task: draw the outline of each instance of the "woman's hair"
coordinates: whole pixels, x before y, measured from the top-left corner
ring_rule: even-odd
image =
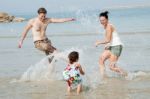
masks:
[[[99,17],[106,17],[104,18],[108,19],[108,16],[109,12],[107,11],[103,11],[105,12],[101,12],[99,15]]]
[[[71,52],[68,56],[70,64],[72,64],[77,61],[78,61],[79,57],[79,53],[75,51]]]
[[[47,10],[44,8],[42,7],[38,9],[38,14],[42,13],[47,14]]]

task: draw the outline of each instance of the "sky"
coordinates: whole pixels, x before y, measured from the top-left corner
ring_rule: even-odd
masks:
[[[129,7],[139,6],[143,5],[150,6],[150,0],[1,0],[0,7],[0,12],[16,13],[31,13],[36,12],[39,7],[45,7],[48,11],[49,12],[59,12],[70,11],[83,10],[96,9],[111,8],[115,8],[125,6],[131,6]]]

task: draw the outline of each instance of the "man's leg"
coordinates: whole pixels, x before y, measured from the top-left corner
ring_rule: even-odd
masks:
[[[40,50],[44,52],[45,52],[45,53],[47,56],[53,53],[56,49],[55,47],[51,46],[51,43],[49,42],[39,41],[35,43],[35,47]],[[50,56],[52,57],[48,58],[49,63],[51,63],[54,57],[55,56]]]

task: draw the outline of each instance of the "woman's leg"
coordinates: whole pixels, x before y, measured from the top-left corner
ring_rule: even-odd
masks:
[[[112,54],[111,55],[109,59],[110,60],[110,64],[109,67],[110,65],[110,70],[114,71],[115,72],[120,73],[122,75],[126,76],[127,74],[125,71],[118,66],[117,67],[117,62],[119,57],[116,56]]]
[[[105,65],[105,61],[109,58],[111,54],[109,50],[104,50],[104,51],[100,57],[99,60],[100,72],[103,79],[104,77]]]

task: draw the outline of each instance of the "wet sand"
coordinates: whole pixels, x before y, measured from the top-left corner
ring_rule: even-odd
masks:
[[[149,99],[150,97],[150,75],[146,75],[148,76],[144,76],[138,77],[133,80],[127,80],[119,78],[106,78],[104,82],[104,83],[99,85],[94,88],[92,88],[85,86],[83,87],[83,91],[80,95],[76,95],[76,92],[74,91],[71,93],[74,95],[70,96],[66,96],[66,85],[65,81],[60,80],[56,81],[45,81],[27,82],[12,82],[13,80],[13,78],[0,78],[0,99]]]

